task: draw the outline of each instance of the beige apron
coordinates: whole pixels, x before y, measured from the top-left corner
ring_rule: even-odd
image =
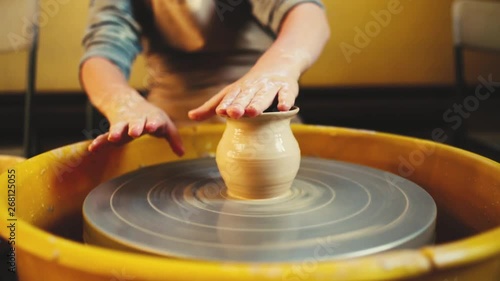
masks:
[[[179,127],[195,125],[200,123],[189,119],[187,115],[188,111],[201,105],[226,86],[235,81],[247,73],[261,55],[272,43],[274,38],[262,28],[252,16],[251,9],[247,1],[243,1],[231,11],[226,11],[222,21],[216,10],[215,0],[151,0],[150,4],[155,20],[155,25],[161,38],[150,38],[145,42],[149,79],[148,83],[149,89],[148,100],[164,110]],[[222,118],[215,116],[205,122],[223,122]]]

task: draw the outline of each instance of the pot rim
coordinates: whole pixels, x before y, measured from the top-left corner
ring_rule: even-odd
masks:
[[[244,116],[238,119],[231,118],[226,116],[226,120],[237,121],[244,121],[246,122],[253,121],[257,122],[262,121],[267,121],[271,119],[277,120],[281,120],[294,117],[300,111],[299,107],[294,105],[287,111],[281,111],[263,112],[263,113],[259,115],[254,117]]]

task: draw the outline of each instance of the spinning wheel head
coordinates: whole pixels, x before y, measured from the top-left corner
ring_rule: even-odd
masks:
[[[89,194],[83,205],[84,221],[84,238],[87,243],[179,258],[225,261],[262,262],[276,262],[299,261],[313,257],[318,260],[323,260],[361,256],[397,248],[414,248],[433,242],[436,207],[433,200],[422,188],[407,180],[379,170],[343,162],[305,157],[301,161],[299,172],[289,192],[277,198],[258,200],[239,200],[228,197],[225,186],[218,172],[214,159],[210,158],[173,162],[145,168],[122,176],[100,185]]]

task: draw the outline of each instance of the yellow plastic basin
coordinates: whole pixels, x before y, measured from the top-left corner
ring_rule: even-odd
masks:
[[[17,156],[5,155],[0,155],[0,173],[2,173],[6,171],[10,168],[16,165],[21,162],[26,160],[26,158],[21,157]]]
[[[436,245],[415,250],[398,250],[361,258],[328,262],[320,262],[313,257],[298,263],[260,264],[216,263],[173,259],[119,251],[86,245],[81,242],[82,218],[82,203],[89,191],[100,183],[141,167],[180,159],[172,153],[164,140],[151,137],[143,137],[120,148],[111,147],[96,154],[87,153],[87,142],[78,143],[50,151],[15,165],[16,202],[16,263],[20,281],[121,280],[352,280],[500,281],[500,164],[475,154],[438,143],[407,137],[359,130],[294,124],[293,129],[304,155],[340,160],[366,165],[404,176],[422,186],[432,195],[438,206],[437,235]],[[183,159],[212,156],[225,127],[214,125],[181,130],[187,152]],[[0,220],[5,224],[8,218],[7,191],[0,192]],[[0,234],[5,238],[11,234],[8,228],[0,226]],[[3,172],[0,182],[7,184],[9,172]]]

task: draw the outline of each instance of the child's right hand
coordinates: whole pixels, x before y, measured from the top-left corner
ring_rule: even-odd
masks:
[[[184,150],[180,136],[176,127],[172,121],[165,112],[147,101],[134,90],[135,93],[122,95],[119,98],[108,100],[108,104],[104,106],[103,114],[107,117],[110,123],[110,127],[109,132],[103,134],[94,139],[88,149],[92,152],[97,151],[101,148],[108,145],[120,145],[128,142],[145,134],[150,134],[155,136],[164,138],[169,142],[170,146],[175,153],[180,156],[184,155]]]

